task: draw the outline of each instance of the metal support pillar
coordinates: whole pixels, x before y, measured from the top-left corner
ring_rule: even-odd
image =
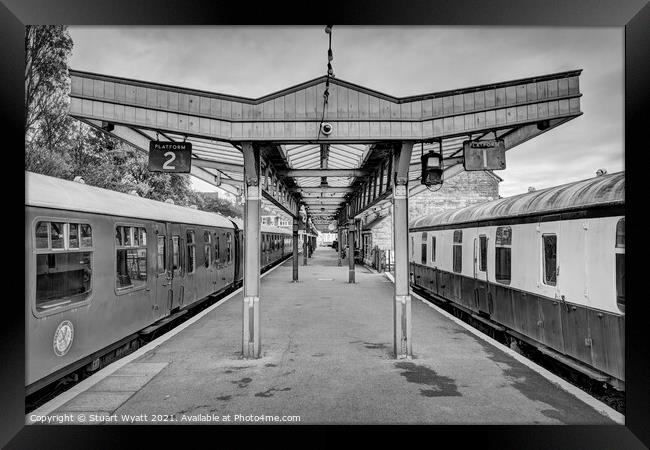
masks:
[[[298,238],[299,220],[297,216],[293,218],[293,257],[292,261],[293,269],[293,282],[298,282],[298,276],[299,254]]]
[[[355,283],[355,275],[354,246],[354,242],[355,222],[352,218],[348,223],[348,251],[349,273],[349,283]]]
[[[305,225],[305,233],[303,236],[303,265],[305,266],[307,265],[308,251],[308,241],[309,237],[307,234],[307,222]]]
[[[409,290],[408,229],[408,170],[413,146],[413,142],[403,142],[400,149],[396,149],[394,154],[395,182],[393,194],[394,205],[393,212],[393,233],[395,268],[394,286],[395,296],[393,305],[394,325],[394,352],[396,358],[412,358],[411,321],[411,298]]]
[[[261,354],[260,313],[259,301],[260,291],[260,207],[261,201],[260,170],[260,157],[259,148],[255,148],[250,142],[246,142],[241,145],[244,158],[245,203],[244,210],[244,266],[243,289],[244,293],[243,312],[242,353],[245,358],[259,358]]]
[[[341,267],[342,265],[342,249],[343,245],[342,236],[342,230],[339,226],[338,229],[338,242],[337,246],[338,256],[338,266]]]

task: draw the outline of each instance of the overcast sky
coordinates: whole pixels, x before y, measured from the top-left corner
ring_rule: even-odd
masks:
[[[501,196],[508,196],[526,192],[529,185],[539,189],[594,176],[598,168],[606,168],[609,173],[624,170],[623,128],[624,124],[624,28],[504,27],[423,27],[419,26],[379,27],[334,26],[332,39],[334,72],[338,78],[398,97],[428,93],[575,69],[583,69],[580,81],[582,116],[543,134],[507,152],[507,169],[495,172],[504,179],[500,186]],[[328,38],[322,26],[298,27],[129,27],[76,27],[69,27],[74,44],[71,68],[228,94],[256,98],[326,74]],[[194,182],[194,188],[211,191],[205,182]]]

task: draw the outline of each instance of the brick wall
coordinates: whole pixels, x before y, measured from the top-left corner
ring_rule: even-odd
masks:
[[[441,189],[435,192],[426,190],[414,196],[409,198],[409,216],[410,220],[424,215],[428,215],[447,210],[460,208],[472,204],[485,202],[498,199],[499,195],[498,191],[500,179],[496,176],[486,172],[461,172],[461,173],[445,181]],[[372,236],[372,246],[377,246],[383,250],[392,250],[392,205],[388,215],[374,223],[370,223]],[[375,215],[370,215],[364,222],[363,227],[374,219]]]

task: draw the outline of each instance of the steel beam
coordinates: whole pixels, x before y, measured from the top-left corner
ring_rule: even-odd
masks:
[[[393,235],[395,262],[393,317],[394,317],[394,353],[396,358],[412,358],[411,325],[411,299],[409,291],[408,204],[408,170],[413,146],[413,142],[403,142],[400,148],[395,150],[393,167],[395,168],[395,186],[393,192]]]
[[[285,213],[292,217],[296,217],[298,213],[296,212],[298,211],[293,211],[286,205],[282,203],[274,197],[267,191],[262,189],[262,193],[263,197],[272,203],[278,208],[284,212]]]
[[[301,187],[293,187],[289,189],[290,192],[311,193],[319,193],[323,192],[330,193],[349,193],[354,191],[354,189],[350,187],[335,187],[331,186],[325,187]]]
[[[261,354],[260,313],[259,303],[260,297],[260,205],[262,196],[260,182],[260,155],[259,148],[253,146],[252,142],[243,142],[242,149],[244,160],[245,195],[246,200],[244,208],[244,270],[243,289],[244,293],[243,308],[242,353],[245,358],[259,358]]]
[[[300,177],[320,177],[324,176],[331,177],[356,177],[368,175],[368,171],[360,169],[329,169],[325,170],[321,169],[291,169],[287,170],[278,170],[278,174],[285,177],[295,178]]]
[[[193,158],[192,161],[192,165],[195,165],[199,167],[216,169],[226,171],[237,173],[244,173],[243,165],[234,164],[226,162],[221,162],[208,160],[200,158]]]

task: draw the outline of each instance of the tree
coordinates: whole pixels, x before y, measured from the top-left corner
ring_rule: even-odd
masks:
[[[65,26],[27,26],[25,37],[26,62],[25,69],[25,169],[53,176],[64,177],[70,173],[70,166],[65,150],[69,142],[70,134],[71,120],[66,113],[67,103],[68,79],[67,62],[72,49],[72,41]]]
[[[227,200],[218,198],[217,194],[206,192],[201,193],[194,193],[203,199],[203,206],[197,205],[201,210],[217,213],[227,217],[232,217],[241,218],[243,215],[242,207],[234,205],[233,203]]]
[[[67,96],[69,85],[67,62],[72,50],[73,43],[66,26],[35,26],[27,25],[25,39],[26,62],[25,71],[25,130],[27,142],[31,142],[41,131],[52,138],[56,128],[68,122],[65,112],[67,105]]]
[[[69,87],[68,61],[74,45],[66,26],[27,26],[25,37],[26,62],[25,71],[25,168],[30,171],[71,180],[80,175],[88,185],[124,192],[135,191],[142,197],[163,201],[171,198],[177,205],[204,207],[204,198],[192,191],[188,175],[155,173],[147,171],[147,156],[105,132],[73,119],[67,114]]]

